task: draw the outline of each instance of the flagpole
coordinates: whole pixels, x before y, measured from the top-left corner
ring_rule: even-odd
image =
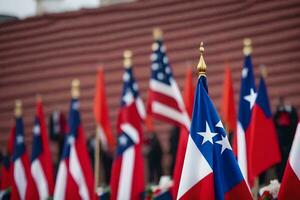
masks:
[[[94,160],[94,170],[95,176],[94,174],[95,180],[94,182],[95,186],[94,191],[95,189],[95,194],[97,194],[97,189],[99,185],[100,174],[99,170],[100,164],[100,153],[101,155],[100,150],[100,132],[97,122],[96,123],[96,128],[95,139],[95,143]]]

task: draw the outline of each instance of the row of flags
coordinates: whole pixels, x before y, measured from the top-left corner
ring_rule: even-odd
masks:
[[[192,70],[188,69],[184,92],[184,99],[173,76],[172,69],[167,56],[161,30],[155,28],[151,58],[152,62],[147,104],[145,109],[132,68],[132,54],[129,50],[124,52],[124,63],[123,86],[117,123],[117,141],[113,136],[110,123],[106,97],[104,74],[103,69],[98,70],[94,103],[94,113],[97,133],[104,149],[115,152],[110,185],[111,191],[110,199],[127,200],[143,199],[145,190],[144,167],[142,152],[143,135],[142,130],[142,123],[146,122],[147,128],[153,128],[152,119],[160,120],[177,126],[181,128],[173,179],[174,184],[171,193],[173,199],[253,199],[250,191],[255,179],[263,172],[281,160],[278,143],[272,118],[264,75],[261,76],[258,90],[256,89],[251,58],[251,40],[246,40],[244,44],[245,59],[242,74],[241,89],[238,118],[236,118],[232,77],[228,67],[225,72],[224,91],[221,110],[224,126],[209,96],[203,43],[200,47],[200,59],[197,68],[198,82],[194,89]],[[11,199],[46,199],[50,197],[54,199],[97,199],[96,190],[98,180],[95,180],[86,147],[84,131],[81,122],[79,96],[80,98],[79,80],[74,80],[72,84],[70,108],[68,126],[68,133],[65,138],[63,150],[55,182],[52,166],[41,98],[38,97],[35,121],[33,129],[33,145],[31,159],[27,156],[24,139],[21,102],[16,102],[15,116],[16,120],[11,132],[7,150],[8,157],[4,158],[4,163],[1,173],[1,191],[11,187]],[[300,195],[297,189],[300,185],[300,165],[297,159],[300,155],[299,146],[300,129],[299,125],[279,194],[280,199],[290,199]],[[233,148],[229,142],[227,132],[231,132],[233,140]]]

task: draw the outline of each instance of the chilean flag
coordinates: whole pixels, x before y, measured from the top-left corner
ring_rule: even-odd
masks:
[[[195,97],[194,108],[189,136],[186,151],[182,172],[180,183],[177,196],[177,199],[220,199],[233,200],[238,199],[249,200],[253,198],[244,179],[227,138],[226,132],[211,100],[208,95],[205,75],[201,75],[198,80]]]
[[[47,134],[43,109],[41,100],[37,100],[36,114],[33,131],[33,138],[31,162],[31,174],[34,181],[34,184],[38,194],[39,199],[46,199],[53,196],[54,186],[53,166],[50,152],[48,139]]]
[[[89,200],[94,198],[93,191],[94,187],[93,178],[93,174],[91,164],[87,150],[85,136],[81,123],[80,115],[79,110],[79,103],[78,99],[74,98],[71,101],[69,116],[69,132],[65,139],[64,147],[61,159],[58,170],[55,187],[54,194],[54,200],[71,199],[82,199]]]
[[[263,77],[261,77],[256,99],[255,104],[253,108],[250,126],[249,139],[248,159],[249,173],[249,177],[256,177],[269,168],[277,163],[281,161],[281,157],[278,140],[275,127],[273,122],[272,115],[269,102],[266,85]]]
[[[14,146],[12,156],[12,162],[13,160],[12,169],[12,186],[11,199],[22,199],[20,200],[27,199],[31,199],[31,194],[32,194],[29,186],[31,181],[30,167],[28,155],[27,155],[25,146],[24,141],[24,132],[23,121],[21,116],[17,116],[16,119],[14,138]]]
[[[300,199],[300,160],[299,162],[300,154],[300,122],[299,122],[291,149],[288,161],[286,165],[286,166],[278,196],[278,200]]]
[[[237,137],[234,137],[234,142],[233,147],[235,152],[237,156],[238,162],[244,176],[250,186],[252,186],[255,177],[251,177],[247,174],[249,173],[248,169],[249,143],[250,130],[249,128],[252,112],[255,102],[257,96],[254,77],[253,71],[253,67],[250,54],[245,55],[244,64],[242,71],[242,76],[240,93],[239,108],[238,116],[237,131]]]
[[[116,156],[113,163],[112,173],[110,186],[111,188],[111,200],[138,200],[142,199],[145,185],[144,180],[144,170],[142,150],[142,129],[141,125],[142,121],[145,117],[145,110],[142,101],[139,96],[137,84],[133,76],[131,65],[126,67],[123,77],[124,85],[121,100],[121,106],[118,118],[117,131],[118,129],[118,141],[116,153]]]

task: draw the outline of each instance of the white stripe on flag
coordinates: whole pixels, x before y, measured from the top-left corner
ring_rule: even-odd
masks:
[[[56,200],[61,200],[65,199],[66,188],[67,180],[67,168],[66,164],[64,160],[61,160],[60,162],[58,171],[55,186],[54,195],[53,199]]]
[[[145,119],[146,115],[145,107],[144,106],[143,102],[140,97],[137,97],[136,100],[136,104],[137,110],[141,119]]]
[[[294,142],[293,142],[290,155],[289,160],[291,167],[295,173],[299,180],[300,182],[300,164],[299,160],[300,152],[300,123],[298,123],[298,125],[295,136],[294,137]]]
[[[121,124],[121,130],[127,134],[133,141],[136,144],[140,142],[138,141],[140,141],[138,132],[132,125],[128,123],[123,123],[125,124]]]
[[[169,118],[175,121],[180,122],[178,123],[185,125],[189,130],[190,124],[188,116],[175,109],[174,108],[161,103],[157,101],[154,101],[152,105],[153,112]]]
[[[40,162],[39,159],[36,159],[32,162],[31,167],[31,173],[38,191],[39,195],[39,199],[45,200],[46,199],[49,197],[48,185],[46,177]]]
[[[82,171],[81,164],[78,158],[76,149],[75,144],[72,144],[71,147],[70,152],[69,165],[70,173],[74,180],[77,184],[79,189],[79,195],[80,195],[82,199],[86,200],[90,199],[88,190],[86,182]]]
[[[155,91],[156,92],[161,93],[175,99],[176,101],[176,97],[174,96],[174,92],[171,86],[169,86],[153,79],[150,79],[150,86],[151,90]]]
[[[245,180],[248,184],[247,166],[247,159],[246,148],[246,144],[245,133],[242,126],[240,122],[238,120],[237,133],[237,151],[238,163],[239,165]]]
[[[21,200],[24,200],[25,198],[27,185],[27,181],[25,171],[21,158],[18,158],[18,159],[14,161],[14,180],[16,184],[20,197]]]
[[[189,135],[187,147],[186,151],[185,156],[184,164],[183,165],[181,177],[185,177],[180,179],[180,182],[177,196],[177,200],[179,199],[189,190],[196,184],[199,182],[209,174],[212,173],[212,169],[207,161],[203,155],[199,150],[190,135]]]
[[[131,198],[131,192],[133,175],[134,165],[135,156],[135,152],[134,147],[130,147],[123,153],[122,157],[122,161],[120,174],[118,190],[117,196],[117,200],[130,200]]]

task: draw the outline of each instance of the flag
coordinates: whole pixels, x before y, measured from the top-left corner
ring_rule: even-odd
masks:
[[[124,54],[125,60],[124,59],[125,70],[123,77],[123,89],[121,97],[121,106],[118,117],[117,129],[118,133],[118,141],[116,153],[113,163],[111,180],[110,184],[111,190],[111,200],[138,200],[142,198],[145,187],[144,178],[144,170],[142,150],[142,128],[141,124],[145,117],[145,112],[143,103],[139,95],[138,86],[135,80],[131,66],[131,52],[126,50]]]
[[[244,179],[230,146],[225,130],[213,104],[208,94],[205,72],[206,67],[202,56],[204,49],[201,45],[200,49],[201,53],[200,61],[198,65],[198,70],[199,76],[195,95],[194,108],[191,125],[181,177],[178,192],[177,199],[224,199],[228,200],[239,199],[247,200],[252,198],[251,194]]]
[[[72,85],[72,97],[70,106],[69,117],[68,122],[69,132],[66,136],[62,155],[57,174],[54,192],[54,200],[71,199],[83,199],[88,200],[94,198],[94,192],[93,174],[92,170],[91,163],[87,150],[84,130],[81,124],[81,119],[79,109],[80,104],[78,99],[79,93],[79,80],[73,80]]]
[[[300,122],[299,122],[293,142],[288,161],[286,165],[285,171],[283,177],[281,185],[278,196],[278,200],[300,199],[300,189],[299,191],[300,185],[300,163],[299,159],[300,155]]]
[[[151,58],[152,62],[151,71],[149,99],[148,98],[147,112],[155,118],[172,124],[187,129],[180,132],[178,147],[177,151],[173,177],[174,183],[174,187],[172,193],[174,196],[177,192],[182,166],[184,154],[186,146],[187,138],[187,130],[189,130],[190,124],[190,119],[186,110],[183,99],[180,92],[178,85],[173,77],[172,70],[168,58],[166,54],[166,48],[163,42],[162,33],[160,29],[154,29],[153,35],[155,40],[152,46],[152,53]]]
[[[181,175],[184,158],[185,155],[189,132],[186,126],[181,126],[179,138],[178,148],[176,156],[176,160],[174,169],[173,178],[174,184],[171,190],[172,190],[172,195],[175,200],[178,191],[179,183]],[[184,85],[184,101],[187,113],[188,113],[189,117],[191,117],[192,116],[194,100],[194,91],[195,91],[193,83],[193,74],[192,69],[193,68],[189,67],[186,73],[186,77]]]
[[[225,125],[226,131],[230,134],[235,134],[236,132],[236,127],[237,121],[235,105],[234,96],[233,82],[232,80],[231,71],[229,66],[226,66],[225,71],[225,77],[223,85],[223,94],[221,104],[221,116],[223,121]]]
[[[104,73],[102,68],[100,68],[97,73],[97,78],[95,95],[94,100],[94,115],[96,120],[98,135],[99,133],[101,143],[104,149],[106,149],[111,148],[109,149],[113,150],[116,142],[114,137],[113,136],[111,128],[111,123],[110,123],[108,110],[106,98],[105,83]]]
[[[16,104],[16,113],[14,134],[14,138],[12,156],[12,170],[11,174],[12,178],[12,186],[11,199],[30,199],[31,195],[30,187],[29,186],[31,182],[30,167],[29,160],[24,142],[24,131],[23,120],[21,114],[21,102],[17,101]]]
[[[152,53],[151,58],[152,62],[150,84],[150,91],[147,108],[147,112],[151,114],[154,118],[165,121],[180,127],[182,125],[189,128],[190,122],[180,91],[176,82],[173,77],[172,70],[167,57],[166,52],[166,47],[164,46],[160,30],[154,29],[155,41],[152,46]]]
[[[1,198],[2,196],[4,200],[5,198],[3,197],[9,193],[10,193],[11,188],[12,186],[12,182],[11,175],[12,167],[11,158],[14,146],[15,134],[15,127],[13,127],[10,132],[9,137],[7,148],[3,157],[1,171],[1,175],[0,194],[0,199],[3,199]]]
[[[248,159],[249,163],[249,167],[250,177],[256,177],[273,165],[281,161],[281,155],[277,136],[275,127],[273,122],[272,115],[269,102],[266,85],[263,77],[261,77],[256,99],[255,104],[253,108],[250,125],[249,139],[249,146],[248,153],[249,157]]]
[[[53,196],[54,184],[54,180],[53,167],[52,160],[50,152],[48,139],[47,132],[44,115],[42,103],[40,97],[37,102],[36,109],[36,114],[34,124],[33,133],[31,163],[31,173],[34,183],[36,189],[38,194],[39,199],[46,199]]]
[[[254,177],[250,177],[248,173],[248,169],[249,139],[250,130],[249,128],[252,110],[257,96],[254,77],[253,71],[253,67],[251,59],[251,43],[250,39],[244,39],[244,54],[245,54],[243,67],[242,72],[241,86],[240,93],[239,107],[237,129],[237,136],[234,140],[234,147],[240,167],[245,178],[250,186],[253,186]]]

